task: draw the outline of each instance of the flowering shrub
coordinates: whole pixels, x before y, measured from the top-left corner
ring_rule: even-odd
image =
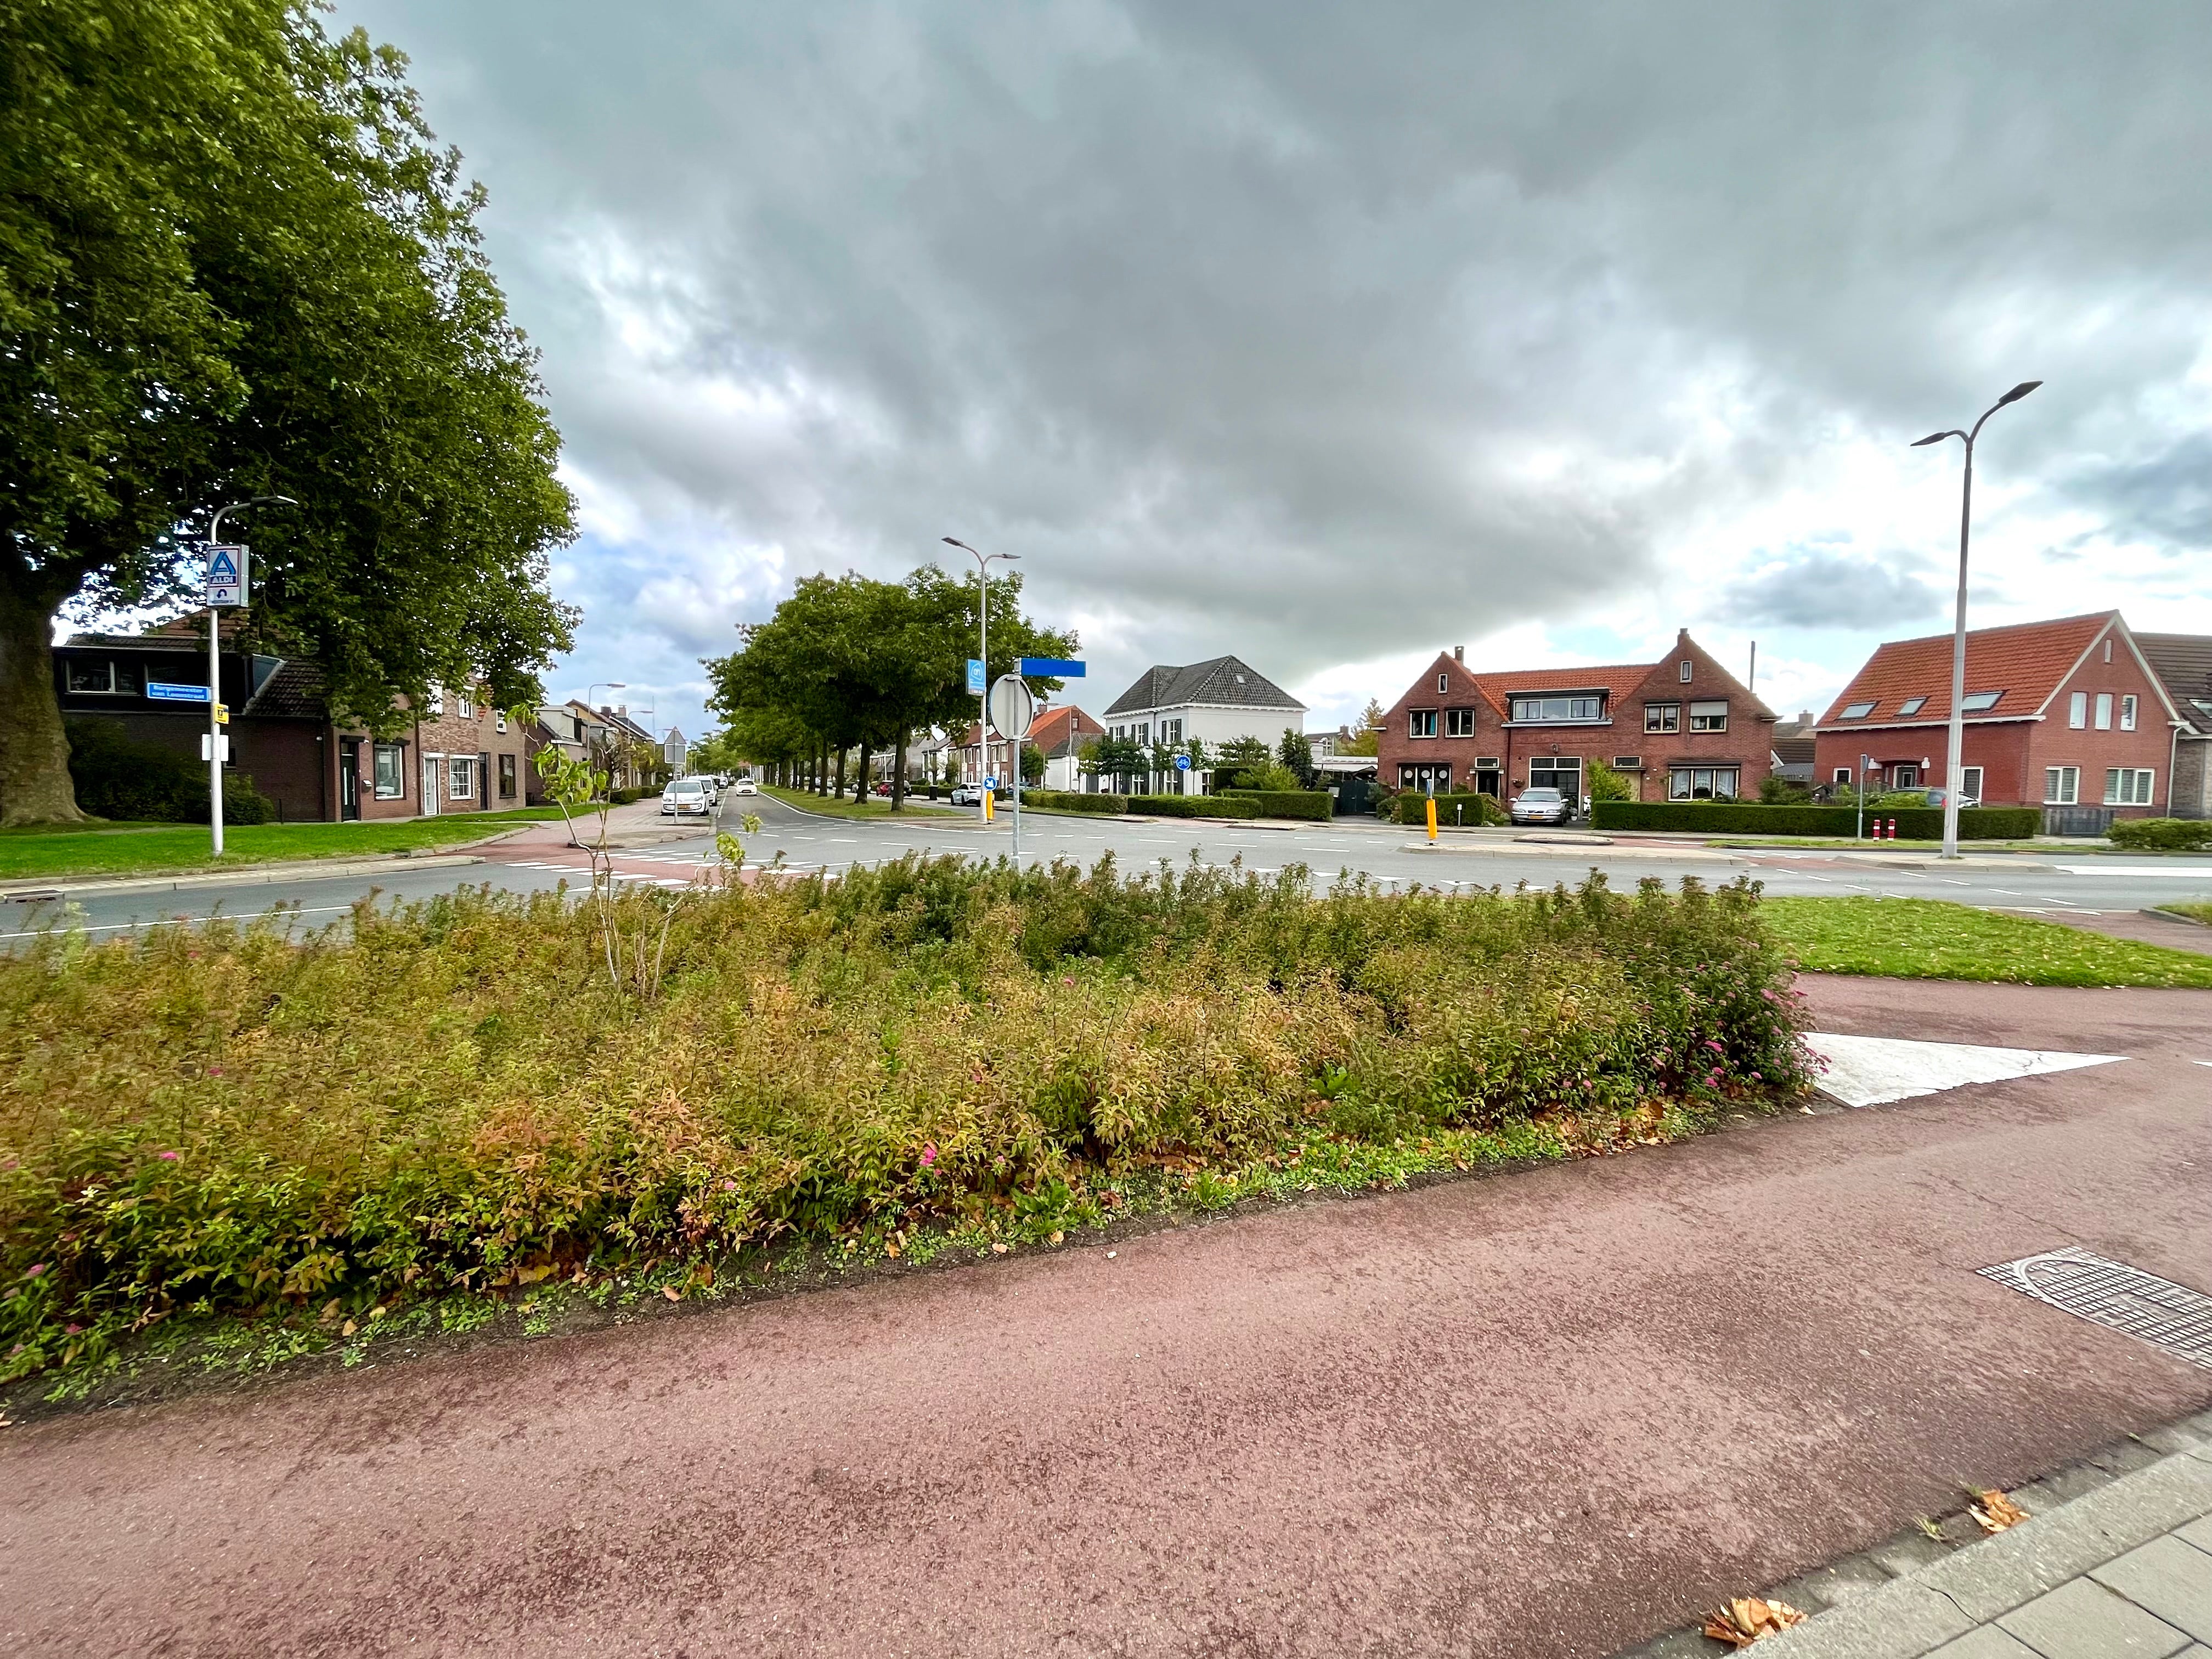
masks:
[[[1326,1132],[1346,1146],[1562,1113],[1650,1113],[1656,1101],[1707,1102],[1804,1080],[1788,965],[1761,929],[1754,888],[1612,890],[1596,876],[1578,889],[1520,895],[1391,896],[1355,880],[1315,898],[1301,874],[1036,870],[911,858],[878,869],[694,895],[665,916],[653,891],[617,895],[617,930],[667,929],[650,998],[609,982],[600,918],[561,896],[470,892],[380,911],[295,942],[269,924],[167,929],[106,945],[56,936],[0,964],[0,1352],[9,1375],[92,1353],[123,1328],[179,1313],[325,1307],[360,1311],[449,1288],[534,1283],[552,1273],[1020,1212],[1137,1165],[1231,1168]]]

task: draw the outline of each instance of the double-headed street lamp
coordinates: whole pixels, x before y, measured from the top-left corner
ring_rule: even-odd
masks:
[[[1968,432],[1953,429],[1931,434],[1910,447],[1924,447],[1954,437],[1962,440],[1966,449],[1962,496],[1949,719],[1942,859],[1958,859],[1959,815],[1963,757],[1963,708],[1966,669],[1968,551],[1974,446],[1983,425],[1997,410],[2024,398],[2044,383],[2033,380],[2015,386],[1980,416]]]
[[[209,742],[211,843],[212,855],[220,858],[224,851],[223,799],[224,726],[226,711],[222,702],[219,668],[219,607],[210,602],[209,668],[210,732]],[[215,512],[207,538],[210,548],[221,545],[220,526],[228,515],[264,505],[298,506],[295,499],[279,495],[265,495],[224,506]],[[247,599],[241,579],[240,603]]]
[[[983,689],[979,700],[979,783],[988,769],[989,719],[988,705],[989,684],[988,647],[988,565],[996,560],[1019,562],[1019,554],[995,553],[987,556],[958,539],[948,536],[941,538],[942,542],[970,553],[977,561],[979,568],[979,657],[983,665]],[[1019,754],[1013,754],[1013,763],[1018,777]],[[985,810],[979,803],[979,815]]]

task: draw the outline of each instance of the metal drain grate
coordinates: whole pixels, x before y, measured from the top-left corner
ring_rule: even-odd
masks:
[[[2212,1297],[2074,1246],[1979,1269],[1981,1275],[2071,1315],[2140,1340],[2188,1363],[2212,1370]]]

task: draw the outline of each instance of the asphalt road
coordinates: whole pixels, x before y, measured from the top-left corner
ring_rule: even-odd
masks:
[[[1962,1482],[2013,1486],[2212,1402],[2212,1374],[2006,1291],[1974,1270],[2069,1243],[2212,1289],[2212,994],[1812,980],[1821,1030],[2123,1054],[2124,1061],[1820,1116],[1790,1116],[1629,1156],[1362,1200],[1280,1207],[1091,1247],[996,1259],[757,1304],[0,1431],[0,1649],[21,1655],[437,1654],[1601,1656],[1958,1504]]]
[[[1943,869],[1924,856],[1887,862],[1879,855],[1803,851],[1650,853],[1624,847],[1543,849],[1498,837],[1446,835],[1431,852],[1419,830],[1358,820],[1288,827],[1124,822],[1030,813],[1024,817],[1022,854],[1026,864],[1064,857],[1088,866],[1109,850],[1127,870],[1164,860],[1180,865],[1190,857],[1268,872],[1302,863],[1323,884],[1342,872],[1364,872],[1390,884],[1468,888],[1576,881],[1593,866],[1624,887],[1645,876],[1724,881],[1748,873],[1777,894],[1870,894],[1936,898],[2021,912],[2130,914],[2176,898],[2212,899],[2212,859],[2130,859],[2064,848],[1994,864]],[[279,905],[295,906],[308,924],[337,918],[371,889],[393,898],[416,898],[480,882],[524,891],[580,879],[586,860],[539,838],[493,847],[483,864],[286,882],[282,884],[85,895],[76,900],[82,923],[99,935],[167,919],[249,915]],[[1012,854],[1012,827],[1006,817],[987,830],[969,814],[921,814],[903,822],[834,819],[811,815],[767,797],[732,798],[727,805],[759,813],[763,832],[747,839],[749,855],[763,862],[781,854],[792,869],[837,869],[914,850],[992,857]],[[629,849],[616,862],[626,878],[681,884],[708,862],[709,838],[704,836]],[[57,905],[0,904],[0,944],[17,942],[55,920]]]

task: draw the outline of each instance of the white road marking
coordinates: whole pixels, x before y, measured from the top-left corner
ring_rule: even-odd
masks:
[[[2124,878],[2153,878],[2193,880],[2212,887],[2212,866],[2147,866],[2059,865],[2055,868],[2070,874]]]
[[[134,930],[143,927],[175,924],[178,921],[197,922],[216,919],[212,915],[204,916],[161,917],[119,924],[105,924],[72,929],[60,928],[38,929],[0,934],[0,939],[22,939],[37,937],[52,931],[93,933]],[[250,913],[223,917],[233,921],[259,920],[264,916],[323,914],[351,911],[353,904],[290,909],[280,908],[259,913]]]
[[[1968,1085],[2065,1071],[2120,1061],[2127,1057],[1809,1032],[1804,1038],[1808,1047],[1827,1065],[1819,1086],[1849,1106],[1862,1107],[1933,1094]]]

